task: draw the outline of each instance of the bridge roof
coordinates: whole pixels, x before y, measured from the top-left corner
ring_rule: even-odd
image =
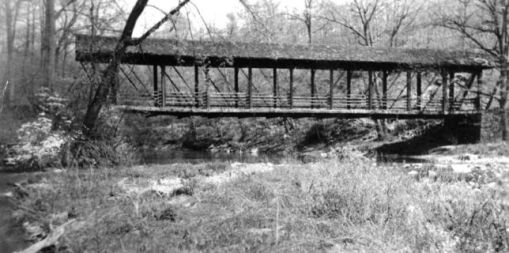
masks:
[[[348,47],[324,45],[310,45],[255,43],[245,43],[226,41],[219,42],[160,39],[147,39],[141,45],[134,47],[128,47],[126,56],[121,61],[128,64],[189,66],[198,65],[206,65],[214,67],[292,68],[317,69],[382,70],[411,69],[429,69],[459,71],[477,71],[494,66],[486,55],[471,51],[452,51],[429,49],[381,48],[361,47]],[[114,37],[92,37],[88,35],[76,35],[76,60],[84,62],[108,62],[118,39]]]

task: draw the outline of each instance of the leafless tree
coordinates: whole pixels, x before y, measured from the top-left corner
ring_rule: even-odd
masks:
[[[446,13],[442,14],[441,18],[437,24],[457,32],[466,38],[474,45],[492,57],[495,61],[500,74],[494,93],[498,93],[499,97],[498,99],[500,107],[505,110],[509,88],[508,78],[509,64],[509,32],[508,27],[509,17],[509,1],[505,0],[472,0],[468,2],[465,0],[458,0],[458,3],[471,7],[466,11],[468,15],[461,15]],[[502,113],[501,125],[503,133],[503,140],[508,140],[506,113]]]
[[[14,44],[16,36],[16,27],[19,11],[21,0],[17,0],[15,1],[4,1],[3,6],[5,16],[6,38],[6,46],[7,58],[5,75],[3,85],[8,85],[8,92],[5,101],[6,104],[10,104],[13,102],[15,95],[15,84],[12,79],[12,72],[14,49]]]
[[[83,122],[83,131],[87,136],[92,137],[94,136],[98,117],[101,110],[106,103],[109,95],[112,90],[116,90],[118,85],[118,73],[121,61],[125,54],[127,48],[133,46],[139,45],[141,43],[154,32],[158,29],[174,15],[179,12],[181,8],[185,6],[191,0],[184,0],[178,4],[178,6],[169,12],[158,22],[152,27],[146,31],[143,35],[135,39],[131,38],[138,19],[141,15],[147,5],[148,0],[137,0],[127,20],[122,33],[116,45],[109,63],[102,73],[100,83],[96,89],[93,97],[88,106]]]
[[[56,27],[55,22],[56,18],[55,7],[55,0],[45,0],[45,11],[44,28],[42,32],[41,45],[41,51],[42,55],[41,62],[41,67],[43,70],[43,81],[42,85],[51,88],[54,82],[55,64],[56,36],[55,38]]]

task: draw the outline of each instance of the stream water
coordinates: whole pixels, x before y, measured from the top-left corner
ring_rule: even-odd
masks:
[[[142,156],[142,163],[147,164],[164,164],[187,163],[196,164],[201,163],[228,162],[251,163],[262,163],[269,162],[277,164],[283,163],[288,161],[295,160],[297,156],[289,155],[284,156],[279,154],[275,155],[269,154],[254,154],[246,152],[242,153],[234,152],[229,153],[221,152],[213,153],[206,151],[200,151],[181,149],[183,150],[178,150],[150,152],[144,152]]]

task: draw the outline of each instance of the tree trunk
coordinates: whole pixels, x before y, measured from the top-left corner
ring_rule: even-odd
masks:
[[[12,26],[13,22],[13,18],[12,2],[7,0],[4,4],[5,17],[6,27],[6,47],[7,55],[6,70],[4,78],[2,85],[9,85],[8,90],[7,96],[5,98],[5,105],[11,105],[14,99],[14,84],[11,79],[12,69],[12,62],[13,56],[14,44],[13,32],[14,30]]]
[[[132,37],[133,31],[139,17],[147,5],[148,0],[138,0],[130,13],[122,34],[116,46],[111,60],[109,64],[102,74],[100,83],[96,90],[95,94],[90,102],[85,115],[83,123],[83,130],[84,134],[90,137],[94,137],[95,130],[100,111],[106,102],[112,89],[115,89],[118,84],[118,73],[121,60]]]
[[[504,63],[501,70],[500,71],[500,98],[499,102],[502,112],[500,125],[502,129],[502,139],[505,141],[509,140],[508,139],[508,131],[507,126],[508,126],[507,122],[506,105],[509,86],[508,79],[508,68],[509,64],[508,63]]]
[[[107,102],[112,90],[118,89],[118,73],[121,61],[125,54],[127,47],[138,45],[149,36],[163,24],[169,20],[174,15],[179,12],[181,8],[185,6],[190,0],[181,1],[178,6],[171,11],[162,19],[152,27],[139,38],[135,40],[132,39],[132,34],[138,19],[147,5],[148,0],[137,0],[126,22],[126,24],[114,50],[110,62],[107,67],[103,72],[101,76],[101,80],[92,99],[89,104],[83,122],[83,133],[89,137],[94,137],[97,123],[101,109]]]
[[[42,85],[45,87],[52,88],[54,82],[55,62],[56,39],[55,22],[55,0],[46,0],[45,11],[45,16],[44,29],[41,44],[42,61],[41,61],[43,72]]]

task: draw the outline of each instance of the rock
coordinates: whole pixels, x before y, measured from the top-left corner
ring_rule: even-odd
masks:
[[[450,166],[452,169],[454,173],[463,174],[467,174],[472,172],[472,166],[468,164],[451,164]]]
[[[60,174],[58,173],[62,173],[65,171],[61,169],[55,169],[54,168],[53,173]]]
[[[171,196],[177,191],[184,188],[183,180],[179,178],[168,178],[157,180],[151,180],[148,187],[141,187],[135,184],[129,184],[125,182],[129,179],[125,178],[120,181],[117,184],[120,188],[128,194],[135,195],[141,195],[147,192],[155,192],[161,195]]]
[[[175,206],[190,207],[194,206],[196,202],[195,199],[189,196],[182,195],[178,195],[180,196],[177,196],[168,201],[167,204]]]
[[[428,177],[431,179],[436,179],[438,177],[438,173],[435,171],[429,171],[428,173]]]
[[[409,172],[408,171],[408,175],[413,178],[416,179],[418,178],[419,174],[419,172],[414,170]]]
[[[234,163],[230,166],[232,166],[233,170],[224,172],[219,174],[208,177],[203,178],[200,182],[207,184],[220,185],[224,183],[232,181],[242,176],[251,175],[257,173],[263,173],[270,172],[274,170],[274,165],[270,163],[262,164],[246,164]]]
[[[47,233],[43,227],[42,223],[35,222],[33,223],[27,221],[22,223],[22,226],[24,230],[27,234],[27,239],[30,241],[37,241],[45,237],[46,237]]]
[[[13,198],[14,196],[13,192],[12,192],[8,191],[10,192],[5,192],[1,194],[0,195],[0,196],[8,198]]]

